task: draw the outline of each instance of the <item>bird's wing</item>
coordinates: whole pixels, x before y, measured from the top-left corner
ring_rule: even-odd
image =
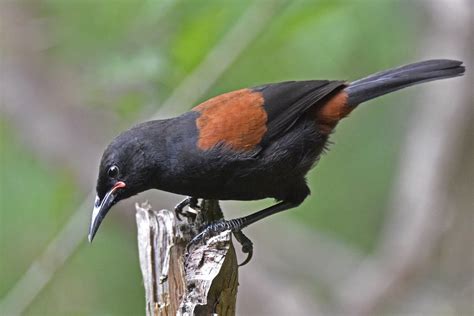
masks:
[[[267,114],[267,132],[262,140],[262,146],[275,138],[289,130],[296,122],[299,118],[311,108],[315,109],[323,105],[335,91],[338,91],[347,85],[342,81],[314,80],[312,81],[290,81],[266,85],[254,88],[253,91],[258,91],[263,95],[264,101],[263,106]]]
[[[272,140],[289,130],[302,115],[319,102],[345,86],[344,81],[292,81],[265,85],[248,89],[242,89],[217,96],[197,106],[192,110],[201,113],[195,121],[199,132],[198,147],[203,150],[211,149],[218,144],[222,143],[235,150],[242,151],[252,150],[264,147]]]

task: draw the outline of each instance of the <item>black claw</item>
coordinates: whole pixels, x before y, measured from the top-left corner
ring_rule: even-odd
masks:
[[[204,232],[200,232],[190,240],[186,247],[186,253],[189,254],[191,246],[192,246],[199,243],[204,237]]]
[[[198,203],[198,199],[193,197],[187,197],[187,198],[183,200],[175,206],[174,210],[177,218],[179,220],[181,220],[181,216],[183,216],[189,218],[193,218],[196,216],[194,215],[184,211],[184,207],[188,206],[194,209],[199,209]]]
[[[253,255],[253,244],[251,240],[241,231],[239,230],[240,231],[236,231],[233,233],[237,241],[241,244],[242,248],[242,252],[248,254],[246,259],[241,263],[240,262],[239,266],[243,266],[247,264],[251,259]]]
[[[244,266],[245,265],[250,262],[253,256],[253,250],[251,250],[250,252],[249,250],[247,257],[244,261],[237,265],[240,267]]]

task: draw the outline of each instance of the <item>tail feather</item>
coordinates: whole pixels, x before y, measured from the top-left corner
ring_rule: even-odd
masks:
[[[374,74],[362,79],[352,82],[345,90],[348,95],[348,105],[352,106],[356,106],[361,103],[385,94],[417,84],[430,81],[459,76],[463,75],[465,71],[465,67],[463,66],[461,61],[438,59],[440,60],[429,60],[403,66]]]

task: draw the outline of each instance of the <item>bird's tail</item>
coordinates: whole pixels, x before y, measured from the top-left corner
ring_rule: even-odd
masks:
[[[460,76],[466,71],[461,61],[441,59],[437,60],[429,60],[411,64],[392,69],[374,74],[362,79],[352,82],[345,90],[348,95],[347,105],[351,106],[356,106],[361,103],[380,96],[412,85],[435,80]]]

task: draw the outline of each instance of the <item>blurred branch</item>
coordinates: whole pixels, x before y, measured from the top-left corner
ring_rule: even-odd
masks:
[[[154,115],[154,119],[173,116],[184,111],[188,110],[190,105],[196,104],[198,100],[204,96],[220,77],[236,60],[240,55],[257,37],[270,23],[274,17],[281,9],[287,5],[287,1],[277,1],[256,1],[251,4],[240,18],[221,40],[209,53],[193,71],[181,83],[161,106],[159,111]]]
[[[52,279],[55,274],[75,252],[81,243],[86,238],[84,232],[87,228],[87,220],[89,219],[90,203],[94,198],[95,194],[91,193],[73,214],[68,221],[51,241],[42,253],[36,258],[17,282],[5,295],[0,302],[0,315],[8,315],[10,316],[21,315],[32,302],[39,293],[48,283]]]
[[[136,216],[138,232],[138,243],[141,269],[144,281],[147,307],[147,315],[209,315],[215,313],[219,315],[235,315],[235,311],[238,280],[238,269],[235,251],[232,245],[230,230],[206,240],[204,244],[192,247],[190,252],[186,254],[186,247],[189,242],[198,231],[201,226],[223,216],[222,212],[217,201],[203,201],[202,206],[195,220],[177,221],[174,213],[167,210],[154,211],[149,204],[136,205]]]
[[[390,216],[387,220],[381,242],[372,258],[363,263],[359,270],[345,283],[341,285],[339,292],[342,312],[354,315],[375,315],[397,294],[405,292],[415,281],[414,275],[422,271],[427,271],[431,260],[445,232],[452,216],[454,201],[448,196],[455,176],[456,161],[462,161],[462,144],[467,135],[470,114],[472,114],[472,105],[469,94],[471,80],[465,77],[437,83],[443,89],[422,88],[412,117],[413,121],[407,133],[400,160],[399,174],[395,184]],[[465,26],[469,24],[469,1],[440,0],[424,2],[432,20],[427,27],[426,41],[422,43],[425,57],[438,57],[459,58],[467,62],[472,60],[472,48],[469,43],[470,30]],[[467,77],[471,77],[468,68]],[[455,55],[463,51],[461,56]]]
[[[223,40],[212,49],[202,64],[198,66],[194,72],[188,75],[189,79],[184,79],[182,84],[172,94],[169,101],[165,101],[162,108],[153,116],[161,116],[178,102],[187,102],[187,105],[195,104],[204,93],[231,64],[242,51],[269,25],[273,18],[278,12],[278,2],[257,1],[249,7],[242,17],[245,23],[239,19],[234,27],[224,36]],[[86,223],[89,216],[86,206],[92,203],[95,194],[93,190],[73,214],[64,227],[52,240],[43,253],[33,262],[25,273],[0,302],[0,310],[9,315],[19,315],[28,307],[67,259],[71,255],[75,252],[86,237]],[[35,81],[21,86],[24,77],[21,71],[23,63],[28,63],[29,59],[36,56],[37,48],[33,47],[26,47],[27,55],[20,54],[14,58],[18,61],[9,68],[8,77],[3,69],[0,83],[2,87],[2,95],[14,91],[14,97],[3,96],[6,107],[1,111],[14,110],[18,107],[31,106],[36,106],[37,102],[34,97],[24,98],[28,91],[54,90],[52,86],[46,87],[42,85],[44,73],[48,73],[46,68],[35,74],[29,74]],[[79,123],[74,115],[74,119],[69,121],[73,125],[65,126],[60,126],[58,130],[36,125],[25,134],[31,136],[40,134],[45,141],[44,145],[50,148],[48,144],[54,140],[59,133],[69,140],[75,149],[85,151],[90,147],[89,145],[79,146],[76,132],[73,127]],[[1,21],[9,26],[14,25],[20,21],[32,20],[18,2],[1,2]],[[19,29],[15,39],[34,38],[43,34],[29,32],[39,32],[35,27]],[[92,175],[86,172],[89,168],[83,168],[89,163],[83,163],[73,168],[80,174],[88,174],[88,179],[93,179]],[[24,42],[15,40],[8,43],[19,52],[25,50]],[[245,40],[239,45],[232,47],[237,51],[233,53],[223,46],[235,42],[239,42],[241,38]],[[37,114],[43,117],[50,111],[32,111],[33,115]],[[100,151],[96,146],[88,158],[97,156]],[[83,128],[89,129],[96,126],[90,122],[84,123]],[[67,147],[61,146],[69,158],[72,154]],[[24,112],[17,115],[18,119],[25,119]],[[86,134],[90,144],[90,140],[96,138]],[[2,68],[9,65],[2,60]],[[50,100],[46,100],[41,104],[46,106]],[[64,134],[65,131],[71,131],[72,135]],[[266,18],[261,19],[258,14],[263,14]],[[18,78],[22,79],[18,82],[10,81]],[[180,95],[188,96],[181,100]],[[62,82],[58,77],[55,82]],[[38,269],[38,267],[48,267],[45,269]],[[223,58],[223,61],[216,59],[211,58]],[[173,108],[175,114],[178,108]],[[19,126],[29,126],[23,123]],[[95,117],[93,114],[86,117]],[[193,86],[198,85],[198,90]],[[68,99],[64,103],[72,101]]]

